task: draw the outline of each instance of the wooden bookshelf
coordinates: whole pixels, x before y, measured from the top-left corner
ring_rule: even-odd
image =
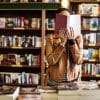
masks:
[[[0,47],[0,55],[14,54],[23,55],[25,56],[25,54],[40,55],[40,64],[34,65],[26,65],[8,64],[0,64],[0,73],[4,72],[7,73],[22,73],[22,72],[39,74],[40,75],[39,84],[35,85],[36,84],[14,84],[0,83],[2,85],[13,85],[30,87],[40,85],[42,85],[43,87],[44,83],[45,65],[44,63],[45,49],[44,42],[46,31],[45,23],[46,21],[46,17],[50,15],[52,13],[54,14],[53,17],[54,19],[54,17],[56,10],[57,9],[61,6],[60,3],[47,3],[43,0],[40,2],[34,2],[22,3],[18,2],[14,3],[6,2],[1,2],[0,5],[0,18],[4,18],[4,20],[13,20],[11,19],[16,18],[18,25],[18,21],[23,26],[19,27],[10,27],[8,28],[6,23],[4,22],[5,26],[6,27],[0,28],[0,38],[2,41],[0,42],[2,45]],[[2,39],[4,38],[1,38],[5,36],[9,41],[10,39],[8,38],[13,38],[13,36],[21,37],[26,36],[25,38],[27,38],[29,36],[37,36],[41,38],[41,47],[37,47],[31,46],[27,47],[19,46],[7,46],[9,45],[5,42],[7,41]],[[32,22],[31,25],[30,23],[28,28],[24,27],[23,24],[25,24],[23,20],[19,19],[22,17],[24,17],[24,19],[28,19],[29,23],[31,22],[32,18],[39,18],[41,19],[40,24],[40,28],[32,28],[31,26]],[[5,46],[3,45],[4,43],[8,45]],[[9,43],[11,44],[12,42],[10,41]],[[12,24],[11,22],[10,24]],[[15,23],[16,25],[16,22]],[[9,26],[9,23],[8,24]]]
[[[73,3],[100,3],[100,1],[98,0],[69,0]]]
[[[87,58],[85,59],[84,60],[82,66],[82,75],[81,79],[84,80],[88,81],[89,80],[100,80],[100,77],[98,77],[99,73],[100,59],[100,47],[99,42],[97,45],[97,40],[98,36],[96,36],[92,38],[91,39],[90,41],[89,38],[90,40],[90,36],[92,33],[96,35],[100,32],[99,26],[100,22],[99,23],[100,13],[99,9],[100,5],[100,1],[98,0],[71,0],[70,3],[70,7],[72,10],[72,12],[76,13],[81,15],[81,21],[82,19],[81,24],[82,22],[81,32],[83,36],[84,41],[83,48],[83,49],[87,51],[83,51],[87,54]],[[96,28],[95,28],[91,26],[93,23],[92,24],[93,20],[97,20],[98,25],[97,26]],[[83,3],[86,7],[87,6],[88,3],[88,10],[90,6],[91,10],[91,12],[89,12],[88,13],[87,8],[85,10],[85,7],[83,12],[83,9],[80,7],[83,7]],[[84,29],[83,25],[86,25],[86,24],[83,19],[87,19],[88,22],[88,18],[90,20],[89,24],[87,21],[87,26],[89,25],[89,27],[86,27]],[[96,57],[99,59],[95,59],[95,57],[93,60],[92,56]],[[97,9],[98,9],[98,11],[96,10],[98,12],[92,11],[96,9]],[[94,51],[90,53],[91,50],[92,50]],[[98,52],[98,57],[96,55]],[[97,53],[96,51],[97,49],[98,51]],[[89,37],[87,40],[88,35]],[[95,7],[93,6],[96,5]],[[99,8],[94,8],[97,7]],[[88,50],[88,55],[87,53]],[[94,67],[94,72],[93,70]],[[96,42],[93,42],[94,41]]]

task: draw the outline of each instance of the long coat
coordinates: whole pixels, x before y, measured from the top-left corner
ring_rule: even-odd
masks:
[[[67,42],[66,46],[62,46],[59,42],[56,42],[60,39],[59,38],[55,39],[53,38],[53,34],[50,34],[46,36],[46,57],[48,64],[49,64],[48,69],[49,80],[54,80],[52,81],[60,82],[65,70],[66,70],[67,74],[66,74],[68,82],[69,81],[73,80],[79,76],[80,73],[81,75],[81,66],[82,62],[83,48],[83,42],[82,35],[78,36],[77,36],[75,40],[76,40],[75,44],[71,45],[70,46]],[[53,44],[56,43],[56,45]]]

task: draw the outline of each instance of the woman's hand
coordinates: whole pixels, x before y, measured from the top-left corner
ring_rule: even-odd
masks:
[[[66,29],[66,36],[68,40],[71,39],[75,39],[76,36],[75,35],[74,31],[72,27],[70,27]]]
[[[75,35],[74,31],[72,27],[68,27],[70,28],[65,28],[60,30],[59,32],[59,36],[61,40],[62,45],[64,46],[66,44],[67,40],[71,40],[69,39],[74,40],[76,36]]]

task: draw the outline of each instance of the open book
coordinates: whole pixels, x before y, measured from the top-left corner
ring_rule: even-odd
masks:
[[[58,31],[64,28],[73,27],[74,31],[74,33],[78,35],[81,34],[81,18],[79,14],[72,15],[64,16],[66,15],[56,14],[55,25],[55,32],[53,32],[58,34],[60,32]]]
[[[8,86],[2,86],[4,87],[0,87],[0,100],[17,100],[17,99],[19,95],[19,91],[20,87]]]

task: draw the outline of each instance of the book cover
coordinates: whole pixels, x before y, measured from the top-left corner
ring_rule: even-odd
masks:
[[[55,25],[55,32],[53,33],[58,34],[59,32],[59,30],[70,27],[73,27],[75,34],[79,35],[80,33],[81,35],[81,19],[80,15],[77,15],[79,14],[65,16],[65,15],[56,14]]]
[[[88,60],[88,49],[83,49],[83,60]]]
[[[100,64],[96,64],[96,76],[100,77]]]
[[[95,61],[99,60],[99,50],[97,49],[89,48],[88,51],[88,55],[89,61]]]
[[[91,18],[90,21],[90,30],[97,30],[98,28],[98,18]]]
[[[47,30],[54,30],[55,25],[54,18],[47,18],[46,21],[46,26]]]
[[[19,89],[21,88],[18,87],[16,87],[12,86],[14,87],[8,86],[2,86],[4,87],[0,87],[0,100],[17,100],[17,99],[19,95]]]
[[[5,28],[6,19],[4,18],[0,18],[0,28]]]
[[[96,33],[89,33],[91,34],[86,34],[86,40],[87,44],[85,45],[94,46],[96,45]]]
[[[82,21],[82,29],[85,30],[89,30],[90,28],[90,18],[83,18]]]
[[[18,100],[41,100],[41,95],[39,91],[36,87],[21,87],[20,90],[20,94]]]
[[[100,43],[100,33],[96,33],[96,43],[99,47]]]
[[[83,3],[78,6],[78,11],[80,14],[84,14],[97,15],[99,14],[99,4],[96,4],[92,3],[94,4],[87,3]]]

